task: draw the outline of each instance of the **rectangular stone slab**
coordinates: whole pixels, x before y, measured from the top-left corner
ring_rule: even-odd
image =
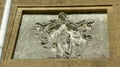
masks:
[[[49,23],[49,19],[50,20],[58,19],[58,15],[56,14],[23,14],[21,24],[17,41],[16,47],[14,53],[14,59],[42,59],[53,58],[57,59],[64,58],[65,55],[60,56],[62,57],[57,57],[60,53],[60,51],[56,50],[58,51],[54,50],[58,47],[55,47],[55,49],[49,48],[43,48],[45,47],[41,44],[40,35],[41,35],[40,32],[42,31],[38,30],[35,30],[35,24],[38,23]],[[80,14],[76,13],[78,14],[73,13],[75,14],[68,14],[67,16],[67,20],[71,21],[74,24],[80,21],[85,20],[87,22],[95,21],[91,28],[91,31],[87,32],[86,34],[93,36],[91,40],[87,40],[87,43],[79,44],[80,42],[79,43],[76,38],[75,42],[76,40],[79,46],[74,46],[73,50],[73,54],[67,56],[70,56],[69,59],[72,58],[109,58],[109,48],[108,39],[107,18],[107,14],[105,13],[94,13]],[[51,42],[53,41],[50,41],[47,45],[47,47],[51,47]],[[62,48],[65,50],[62,52],[67,52],[68,49]],[[70,30],[71,33],[73,33],[77,31],[72,31]],[[64,39],[66,37],[64,33],[63,38]],[[58,29],[58,30],[61,34],[60,29]],[[65,30],[66,30],[64,26],[63,28]],[[51,32],[51,33],[56,31],[57,30]],[[63,37],[61,36],[56,36],[59,37]],[[52,35],[46,37],[48,37],[48,38]],[[61,44],[62,46],[65,44]],[[71,38],[68,39],[72,40]],[[72,45],[76,43],[71,44]],[[61,27],[63,26],[62,24]],[[68,43],[67,46],[69,45]],[[57,39],[59,39],[58,37]],[[78,31],[77,32],[78,34]],[[57,43],[58,45],[58,42]]]

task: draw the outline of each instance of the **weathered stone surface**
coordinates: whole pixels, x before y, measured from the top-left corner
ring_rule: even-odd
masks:
[[[32,59],[51,58],[109,58],[108,40],[107,29],[107,14],[69,14],[67,15],[63,12],[62,12],[57,15],[43,14],[33,15],[35,14],[27,14],[23,15],[19,34],[18,38],[14,55],[14,59]]]

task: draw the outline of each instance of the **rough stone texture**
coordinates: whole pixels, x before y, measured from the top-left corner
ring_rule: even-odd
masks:
[[[39,33],[42,31],[34,30],[35,23],[41,23],[45,22],[44,23],[49,21],[50,20],[57,19],[57,15],[43,14],[24,14],[22,18],[21,26],[20,29],[17,42],[15,51],[14,55],[14,59],[36,59],[47,58],[51,58],[55,57],[56,59],[56,54],[57,52],[52,51],[49,49],[44,48],[42,44],[41,45],[40,36],[38,35],[42,35]],[[68,14],[70,15],[66,15],[68,16],[68,20],[72,21],[73,23],[78,22],[85,19],[88,22],[94,21],[94,25],[92,26],[92,30],[88,33],[86,33],[92,36],[92,39],[86,43],[82,44],[79,45],[74,48],[78,48],[74,53],[79,55],[79,57],[77,56],[78,57],[72,56],[68,58],[109,58],[109,50],[108,39],[107,22],[107,14]],[[50,46],[50,44],[46,45],[49,46]],[[62,37],[62,36],[58,36],[58,37]],[[69,32],[73,33],[72,31]],[[63,26],[62,24],[61,27]],[[64,37],[65,37],[65,35],[63,36]],[[58,31],[60,31],[59,29]]]
[[[120,65],[120,52],[118,51],[120,48],[120,22],[119,24],[120,20],[119,18],[120,14],[120,0],[71,0],[73,1],[69,0],[13,0],[13,2],[12,6],[13,6],[11,10],[14,10],[9,14],[11,14],[10,17],[11,21],[9,21],[8,29],[7,31],[5,43],[5,48],[3,48],[4,54],[2,60],[3,58],[3,63],[0,64],[0,67],[39,67],[37,66],[46,67],[119,67]],[[49,6],[54,5],[54,6],[58,5],[62,6],[61,5],[65,6],[66,5],[75,6],[79,5],[77,6],[88,6],[89,9],[92,6],[98,8],[96,7],[100,8],[97,6],[100,6],[107,7],[103,5],[111,5],[110,8],[111,9],[107,11],[108,19],[108,27],[109,37],[110,49],[109,47],[110,58],[106,61],[104,61],[100,59],[98,61],[94,61],[94,59],[93,58],[90,62],[89,60],[81,61],[81,59],[72,60],[74,59],[66,60],[48,60],[50,61],[43,60],[39,59],[41,60],[36,59],[38,60],[12,60],[11,57],[11,53],[13,52],[13,48],[11,48],[11,43],[7,41],[10,41],[10,37],[12,41],[12,39],[16,33],[15,32],[12,36],[11,33],[15,31],[12,31],[14,23],[14,19],[16,16],[15,11],[18,9],[14,7],[21,6],[33,6],[31,7],[36,6],[42,6],[40,5]],[[5,3],[2,1],[6,1],[4,0],[0,0],[3,5]],[[2,18],[2,13],[1,16]],[[8,61],[11,60],[13,61]],[[107,8],[109,8],[108,6]],[[1,11],[3,11],[2,9]],[[13,14],[14,12],[14,16]]]

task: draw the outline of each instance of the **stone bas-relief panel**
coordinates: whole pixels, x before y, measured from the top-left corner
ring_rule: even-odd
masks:
[[[65,12],[61,12],[58,14],[24,14],[22,18],[20,29],[18,37],[14,54],[14,59],[47,59],[45,58],[54,59],[58,59],[63,58],[61,59],[78,58],[109,58],[109,48],[108,41],[107,22],[107,14],[103,13],[99,14],[100,13],[94,14],[96,13],[84,14],[66,14]]]

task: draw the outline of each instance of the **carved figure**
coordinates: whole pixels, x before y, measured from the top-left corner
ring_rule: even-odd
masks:
[[[92,26],[94,23],[94,21],[90,22],[88,22],[84,19],[78,22],[73,22],[69,20],[68,19],[67,14],[63,12],[60,12],[58,15],[58,19],[55,19],[49,20],[47,24],[44,24],[39,22],[35,23],[35,29],[39,31],[40,31],[42,32],[38,35],[40,36],[38,37],[41,43],[45,49],[48,49],[56,53],[56,56],[53,58],[69,58],[82,56],[80,54],[76,54],[76,51],[75,50],[80,48],[77,47],[81,47],[80,46],[88,43],[92,38],[92,36],[88,34],[85,33],[88,32],[92,30]]]

